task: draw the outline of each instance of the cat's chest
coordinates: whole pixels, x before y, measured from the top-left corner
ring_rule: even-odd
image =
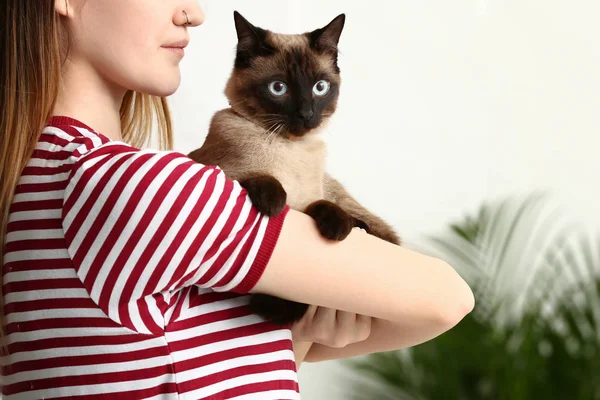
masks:
[[[271,173],[280,181],[286,191],[288,202],[291,208],[302,211],[311,203],[324,197],[324,181],[326,150],[325,145],[321,138],[315,137],[295,142],[283,142],[273,148],[272,158],[273,162]]]

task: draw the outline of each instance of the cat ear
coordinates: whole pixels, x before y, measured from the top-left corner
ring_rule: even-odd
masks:
[[[248,66],[251,58],[255,56],[263,53],[265,49],[269,47],[264,42],[266,35],[266,31],[253,25],[238,12],[234,10],[234,19],[238,40],[236,62],[236,66],[242,67],[244,66]]]
[[[311,47],[321,51],[327,51],[337,53],[339,39],[343,29],[345,21],[345,14],[340,14],[327,25],[310,33],[310,37]]]
[[[234,19],[236,31],[237,33],[238,41],[248,41],[259,40],[255,32],[256,27],[253,25],[238,12],[234,10]]]

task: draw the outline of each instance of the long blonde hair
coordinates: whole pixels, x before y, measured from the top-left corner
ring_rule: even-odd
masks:
[[[5,5],[0,10],[0,164],[1,171],[0,192],[0,267],[3,260],[9,209],[21,173],[31,156],[42,131],[51,115],[61,84],[61,67],[68,54],[68,35],[65,18],[55,12],[54,1],[42,0],[3,0]],[[172,149],[173,141],[171,119],[166,99],[130,91],[126,95],[121,107],[122,138],[135,147],[142,148],[151,142],[153,127],[156,121],[160,148],[166,150]],[[4,304],[2,276],[0,272],[0,336],[5,339]],[[2,346],[7,355],[7,346]]]

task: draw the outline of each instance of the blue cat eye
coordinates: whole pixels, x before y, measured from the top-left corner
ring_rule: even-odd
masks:
[[[318,96],[323,96],[328,93],[328,92],[330,88],[330,84],[328,81],[324,80],[319,80],[313,87],[313,93]]]
[[[280,96],[284,95],[287,91],[287,86],[284,82],[280,81],[274,81],[270,83],[269,83],[268,87],[271,93],[276,96]]]

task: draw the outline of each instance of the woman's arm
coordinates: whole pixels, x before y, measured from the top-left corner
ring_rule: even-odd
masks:
[[[451,328],[473,309],[474,301],[473,295],[468,285],[451,267],[441,260],[394,245],[356,229],[342,242],[328,241],[321,236],[312,218],[302,213],[291,210],[287,216],[277,243],[265,270],[251,292],[269,294],[295,301],[371,316],[388,322],[379,322],[380,326],[364,346],[375,346],[375,340],[382,340],[386,348],[419,343],[435,337]],[[317,345],[310,358],[323,356],[323,351]],[[404,339],[397,338],[400,330]]]
[[[299,370],[301,365],[306,359],[306,357],[314,343],[309,341],[303,341],[294,339],[293,342],[294,358],[295,356],[296,366],[297,370]]]
[[[311,347],[317,344],[332,348],[343,348],[351,344],[364,341],[369,337],[371,332],[372,318],[366,316],[319,306],[311,305],[301,320],[293,324],[292,329],[292,333],[294,353],[298,370],[305,358],[310,351]]]
[[[432,339],[450,329],[456,324],[447,323],[447,325],[421,324],[414,320],[409,320],[402,322],[392,322],[374,318],[372,321],[371,334],[366,340],[359,342],[350,344],[342,348],[336,348],[317,343],[313,343],[302,359],[303,362],[315,362],[352,357],[367,354],[396,350],[417,345]]]

